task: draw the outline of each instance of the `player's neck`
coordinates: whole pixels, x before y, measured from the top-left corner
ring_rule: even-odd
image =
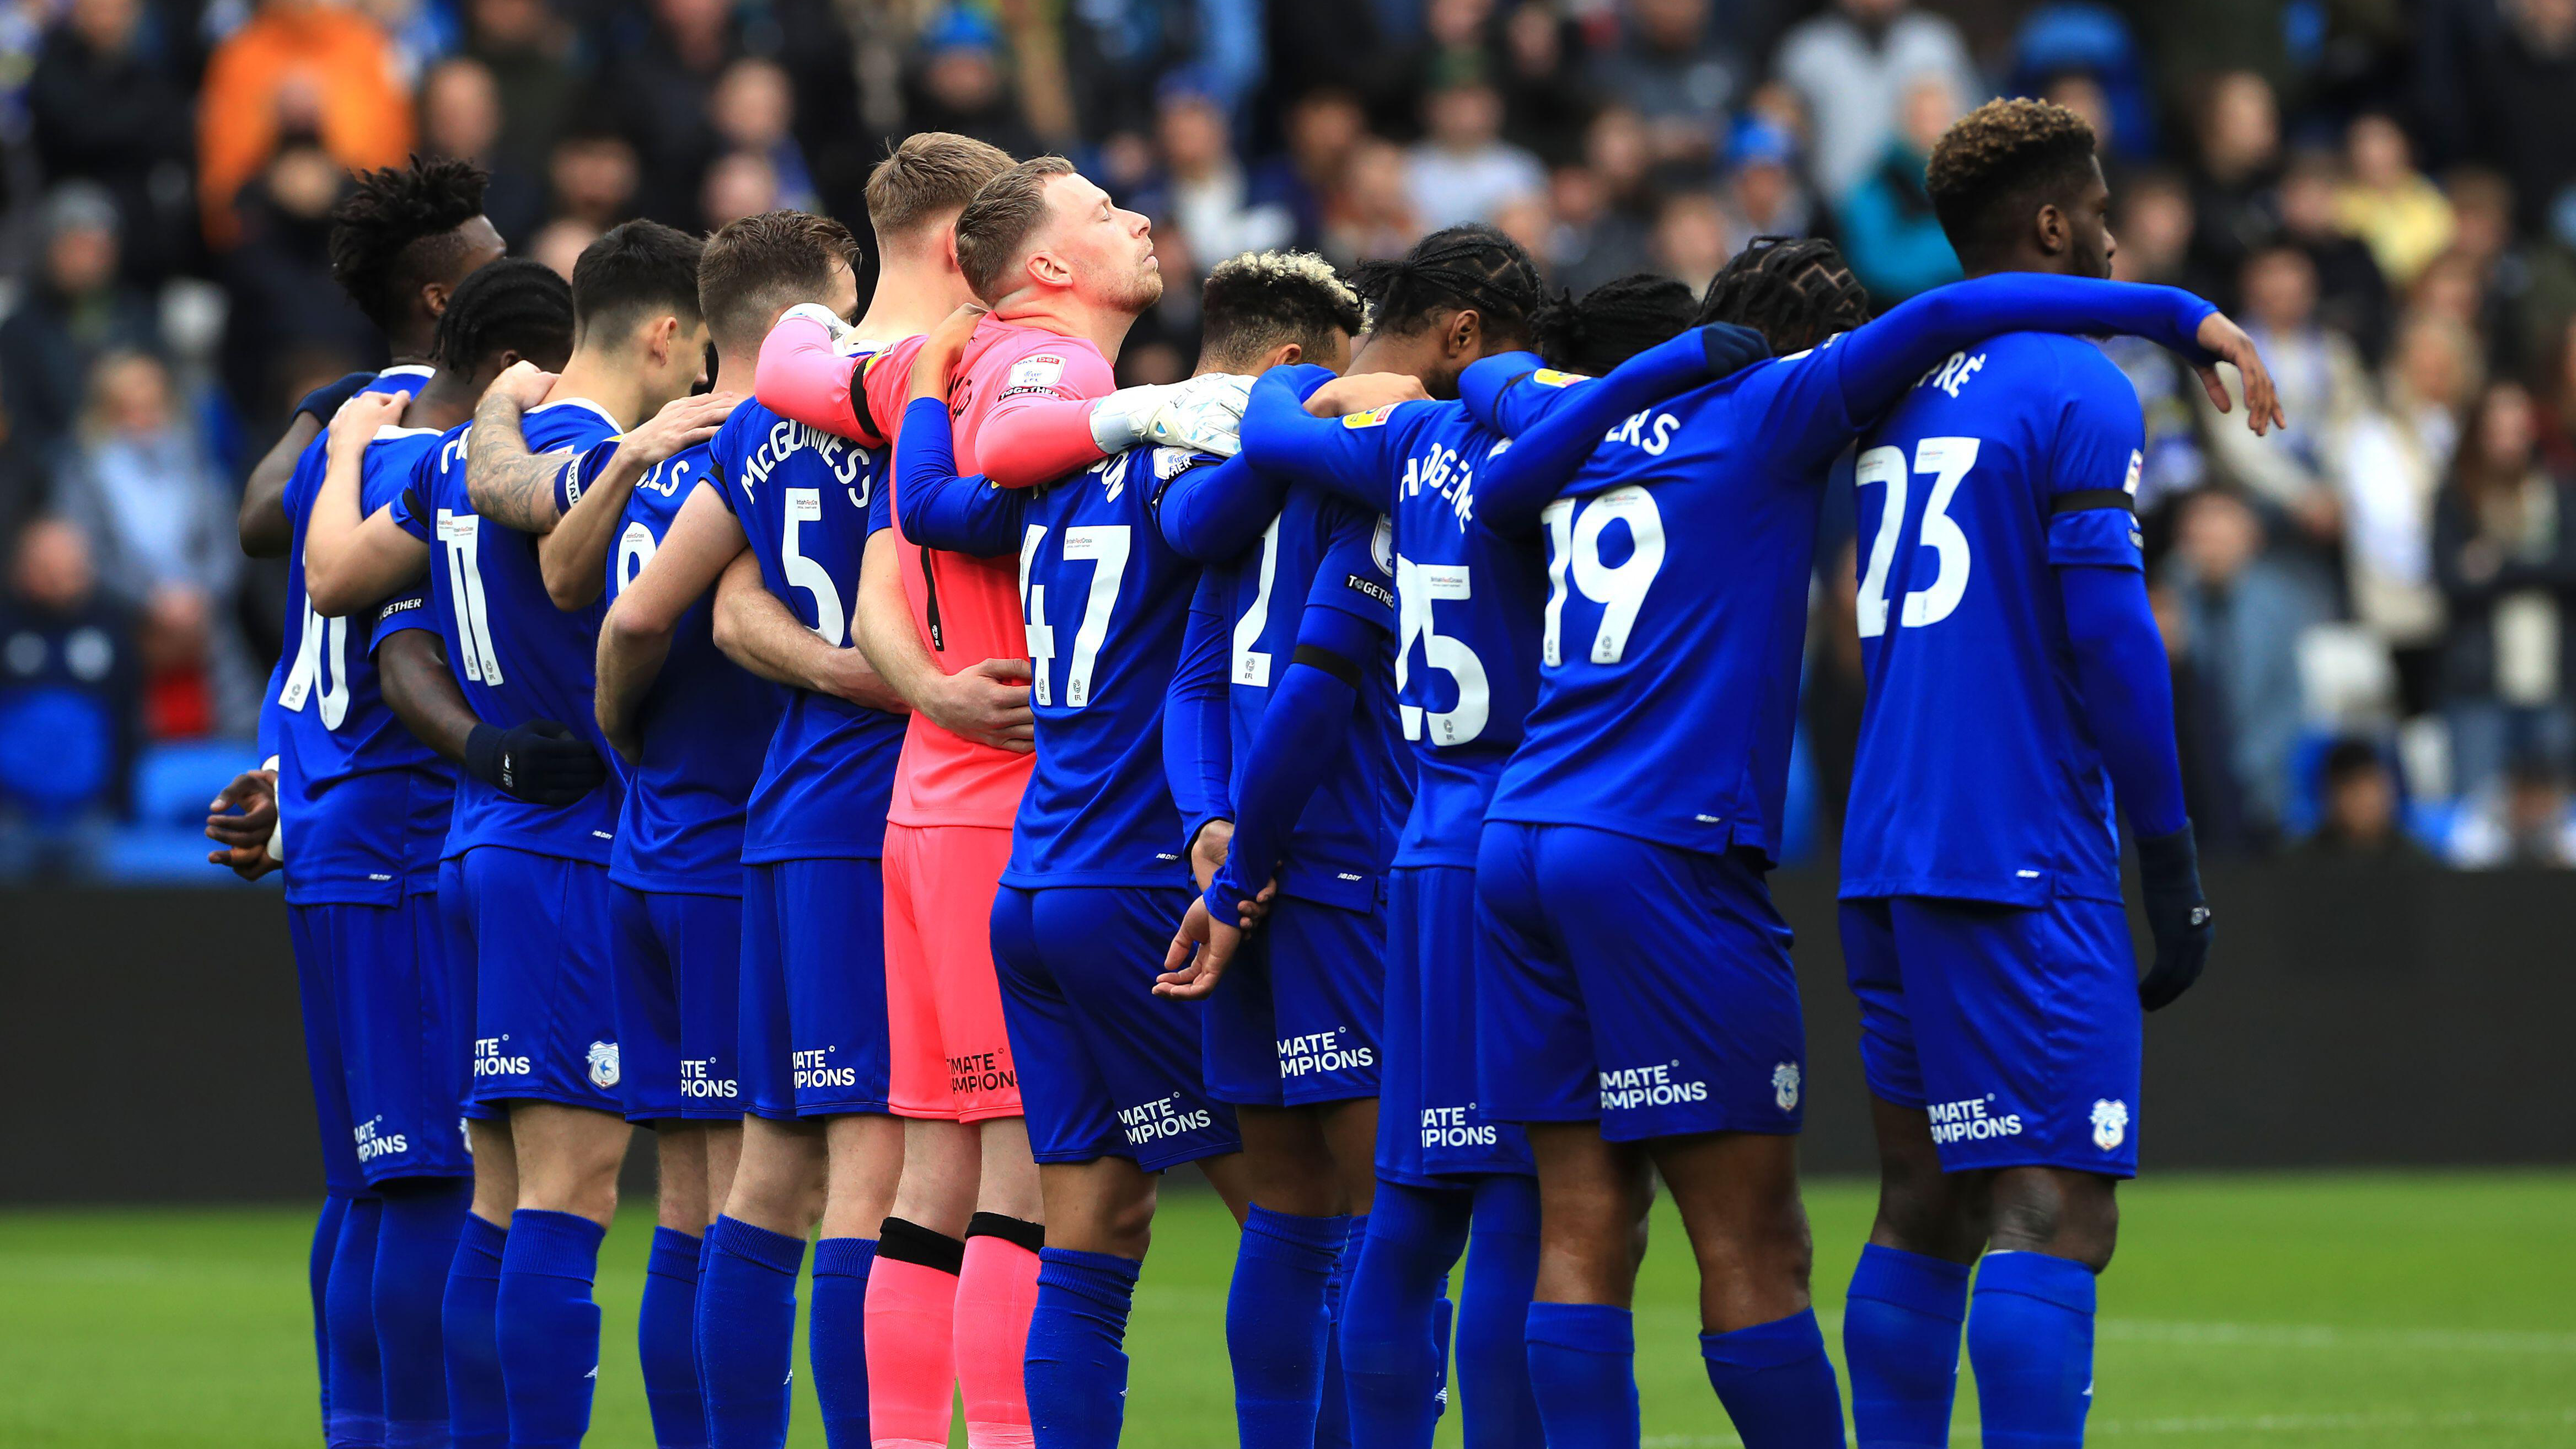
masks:
[[[2036,250],[1973,264],[1963,264],[1963,278],[1972,279],[2007,273],[2032,273],[2056,275],[2076,275],[2070,255],[2049,256]]]
[[[406,427],[434,429],[442,432],[470,421],[479,398],[470,375],[451,369],[438,370],[413,396],[403,415],[402,425]]]
[[[757,346],[749,352],[735,352],[718,349],[715,371],[710,381],[713,391],[733,391],[747,396],[751,393],[758,360]]]
[[[630,362],[621,357],[576,349],[547,395],[546,404],[577,398],[590,401],[609,413],[622,430],[639,424],[645,411],[643,389]]]
[[[930,331],[972,296],[954,270],[920,258],[888,257],[867,308],[854,329],[856,337],[885,345]]]
[[[1067,291],[1047,293],[1025,293],[1005,300],[992,313],[999,321],[1089,340],[1113,364],[1138,314],[1107,308],[1084,300]]]

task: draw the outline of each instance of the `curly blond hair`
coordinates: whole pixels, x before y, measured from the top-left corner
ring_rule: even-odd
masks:
[[[2072,110],[2050,102],[2016,97],[1987,102],[1953,124],[1935,145],[1926,169],[1926,185],[1942,229],[1962,258],[1991,246],[2023,221],[2028,210],[2050,201],[2063,201],[2093,175],[2096,136],[2089,122]]]

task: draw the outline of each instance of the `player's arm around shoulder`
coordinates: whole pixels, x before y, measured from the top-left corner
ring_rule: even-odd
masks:
[[[395,592],[420,577],[427,564],[427,542],[400,524],[392,506],[365,515],[360,498],[365,452],[379,429],[398,421],[409,398],[389,393],[354,396],[336,415],[328,431],[325,473],[308,518],[304,559],[306,594],[312,609],[326,617],[345,617]]]
[[[656,678],[682,614],[713,587],[727,566],[746,549],[739,524],[712,481],[702,481],[693,489],[644,568],[620,590],[600,628],[595,661],[595,713],[604,736],[630,760],[636,758],[633,712]]]
[[[738,394],[714,393],[675,399],[637,429],[595,445],[557,470],[556,487],[557,524],[538,541],[539,564],[550,597],[559,610],[586,608],[602,594],[610,551],[636,484],[669,458],[712,437],[743,398]],[[710,505],[729,514],[719,499]]]

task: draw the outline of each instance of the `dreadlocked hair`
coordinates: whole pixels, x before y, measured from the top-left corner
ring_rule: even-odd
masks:
[[[1400,334],[1416,332],[1442,310],[1476,310],[1487,336],[1507,340],[1527,339],[1532,319],[1546,301],[1538,269],[1523,246],[1491,225],[1467,224],[1435,231],[1418,242],[1400,259],[1365,262],[1352,273],[1351,286],[1373,305],[1372,326]]]
[[[392,332],[405,321],[406,300],[432,281],[450,280],[469,248],[457,230],[482,213],[488,173],[466,160],[421,158],[415,155],[407,166],[358,172],[353,189],[333,207],[327,247],[332,277],[380,330]]]
[[[1832,243],[1820,239],[1760,236],[1729,261],[1712,280],[1699,305],[1698,322],[1731,322],[1760,331],[1776,355],[1785,356],[1811,348],[1833,335],[1863,325],[1871,315],[1869,296]]]
[[[506,258],[477,269],[457,287],[439,321],[433,358],[440,368],[473,371],[506,352],[550,370],[560,369],[572,348],[574,316],[569,284],[548,266],[529,258]]]
[[[1686,283],[1649,273],[1634,273],[1604,282],[1577,299],[1567,290],[1541,308],[1532,318],[1530,332],[1535,348],[1552,368],[1595,375],[1609,371],[1640,351],[1672,338],[1692,325],[1698,302]]]

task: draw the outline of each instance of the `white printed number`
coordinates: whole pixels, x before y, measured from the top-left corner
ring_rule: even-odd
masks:
[[[1256,649],[1268,622],[1278,552],[1280,520],[1275,516],[1262,535],[1262,552],[1255,598],[1236,626],[1233,636],[1233,661],[1229,679],[1234,683],[1265,688],[1270,684],[1271,653]]]
[[[1426,666],[1449,673],[1456,685],[1457,703],[1448,711],[1427,711],[1410,702],[1400,707],[1404,735],[1409,741],[1422,739],[1426,719],[1435,745],[1458,746],[1478,738],[1489,719],[1489,683],[1482,661],[1463,641],[1437,633],[1433,603],[1442,600],[1464,601],[1471,597],[1470,571],[1466,565],[1420,565],[1399,555],[1395,567],[1399,614],[1400,645],[1396,660],[1396,684],[1400,697],[1405,689],[1413,644],[1417,636],[1422,642]]]
[[[456,615],[463,670],[467,678],[493,688],[505,680],[493,644],[486,601],[479,574],[479,516],[439,508],[434,530],[445,551],[450,594]]]
[[[346,717],[349,701],[346,619],[321,617],[307,600],[300,646],[294,666],[282,688],[277,702],[286,710],[302,712],[308,697],[314,697],[319,717],[326,729],[336,730]]]
[[[829,645],[842,648],[848,641],[847,614],[830,571],[822,563],[801,553],[801,527],[807,522],[819,522],[822,516],[821,492],[818,488],[784,488],[785,509],[781,555],[782,569],[789,584],[810,594],[815,607],[814,631]]]
[[[1064,529],[1061,557],[1066,561],[1091,560],[1093,568],[1064,686],[1064,707],[1070,711],[1085,708],[1092,699],[1092,683],[1100,651],[1106,638],[1131,553],[1133,531],[1129,525],[1076,525]],[[1032,668],[1032,700],[1041,707],[1054,705],[1051,668],[1055,653],[1053,630],[1046,618],[1045,585],[1032,582],[1033,565],[1049,529],[1039,524],[1027,527],[1021,552],[1021,585],[1027,646]]]
[[[1973,569],[1972,551],[1966,534],[1947,513],[1959,487],[1977,459],[1981,440],[1963,437],[1936,437],[1919,440],[1910,473],[1934,475],[1920,530],[1920,546],[1933,548],[1938,554],[1938,571],[1929,586],[1906,593],[1899,615],[1900,627],[1924,627],[1947,619],[1963,599]],[[1900,449],[1885,445],[1864,451],[1856,461],[1855,487],[1886,486],[1887,493],[1857,595],[1858,634],[1864,638],[1880,637],[1888,629],[1888,581],[1905,522],[1909,495],[1909,471]]]
[[[631,585],[649,563],[657,549],[657,542],[646,525],[640,521],[631,521],[619,539],[618,554],[618,577],[621,590]]]
[[[1626,485],[1585,500],[1559,499],[1541,515],[1549,530],[1551,593],[1544,613],[1543,664],[1552,668],[1561,665],[1560,626],[1569,583],[1584,596],[1604,606],[1587,658],[1595,664],[1619,664],[1640,609],[1667,553],[1663,521],[1653,495],[1638,485]],[[1626,524],[1632,542],[1628,559],[1614,567],[1603,561],[1601,544],[1606,530],[1614,521]]]

